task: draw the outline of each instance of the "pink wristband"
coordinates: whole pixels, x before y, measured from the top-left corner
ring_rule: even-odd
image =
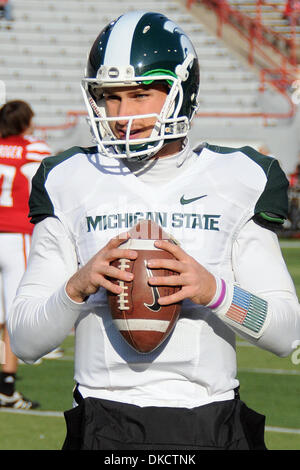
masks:
[[[207,306],[211,309],[214,309],[218,307],[223,301],[226,293],[226,285],[224,280],[222,278],[221,280],[221,285],[222,283],[221,291],[220,295],[217,301],[213,304]]]

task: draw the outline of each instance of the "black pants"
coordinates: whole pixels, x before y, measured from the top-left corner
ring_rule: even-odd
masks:
[[[210,450],[266,450],[264,439],[264,433],[265,417],[250,409],[239,399],[217,402],[191,409],[181,408],[155,407],[141,407],[105,400],[93,398],[80,399],[78,406],[64,413],[67,427],[67,434],[62,450],[159,450],[164,449],[189,450],[193,449]]]

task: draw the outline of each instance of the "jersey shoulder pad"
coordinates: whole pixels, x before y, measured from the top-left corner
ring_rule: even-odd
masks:
[[[266,183],[262,192],[255,205],[253,220],[260,225],[273,229],[279,228],[284,222],[288,215],[288,191],[289,182],[277,159],[261,153],[250,146],[244,146],[239,148],[223,147],[208,144],[204,144],[208,149],[221,154],[228,154],[234,152],[241,152],[249,158],[264,171],[266,178]]]
[[[48,177],[51,171],[59,164],[79,153],[89,153],[90,148],[73,147],[55,156],[47,157],[43,159],[37,171],[32,180],[32,187],[29,202],[29,215],[31,223],[35,224],[48,217],[56,217],[53,205],[45,186]]]

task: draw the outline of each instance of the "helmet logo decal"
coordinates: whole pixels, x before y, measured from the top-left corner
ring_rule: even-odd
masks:
[[[166,21],[164,25],[164,29],[174,34],[174,33],[178,33],[180,37],[180,41],[182,48],[186,53],[186,55],[191,54],[195,57],[196,57],[195,51],[193,46],[191,42],[182,29],[176,24],[173,21],[169,20],[167,21]]]

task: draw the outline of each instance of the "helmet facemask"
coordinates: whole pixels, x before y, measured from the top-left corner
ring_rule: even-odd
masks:
[[[148,159],[155,155],[163,146],[172,141],[184,138],[190,127],[191,116],[180,115],[184,96],[182,84],[187,78],[189,74],[189,68],[195,57],[189,53],[183,63],[178,65],[175,74],[167,70],[153,70],[142,76],[135,76],[133,67],[107,67],[103,65],[99,68],[96,78],[86,78],[82,80],[82,91],[89,115],[88,120],[100,151],[111,157],[135,159],[139,160]],[[159,114],[157,113],[138,115],[122,116],[122,121],[128,120],[125,139],[118,139],[114,134],[110,126],[110,122],[121,120],[119,116],[107,116],[103,91],[107,87],[151,86],[154,82],[167,84],[168,90],[165,102]],[[156,121],[149,137],[130,139],[130,133],[135,119],[143,119],[155,117]],[[193,114],[198,106],[195,105]]]

